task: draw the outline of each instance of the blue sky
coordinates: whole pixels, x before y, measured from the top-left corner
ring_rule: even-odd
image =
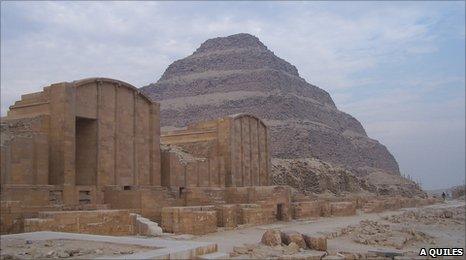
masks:
[[[441,188],[465,182],[465,2],[417,2],[202,2],[1,2],[1,111],[4,116],[8,107],[24,93],[38,91],[51,83],[95,76],[113,77],[140,86],[155,82],[171,62],[189,55],[206,39],[242,32],[254,34],[280,57],[295,65],[303,78],[329,92],[340,109],[354,116],[361,121],[369,135],[386,145],[399,162],[402,172],[420,180],[425,188]]]

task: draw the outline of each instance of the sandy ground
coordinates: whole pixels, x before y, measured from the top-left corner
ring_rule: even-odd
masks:
[[[411,208],[370,214],[359,212],[357,216],[322,218],[305,221],[280,222],[276,224],[242,228],[219,232],[192,238],[196,241],[209,241],[217,243],[220,252],[231,253],[234,247],[258,243],[266,229],[273,228],[284,230],[292,230],[304,233],[329,236],[328,245],[328,253],[333,254],[340,252],[366,253],[370,251],[386,251],[403,252],[409,255],[416,255],[422,247],[430,248],[435,247],[456,247],[465,248],[465,242],[464,201],[447,201],[449,202],[418,208]],[[455,209],[458,216],[446,218],[437,216],[443,212]]]
[[[63,239],[57,240],[52,240],[36,241],[21,239],[10,239],[2,241],[2,249],[0,253],[0,259],[22,259],[55,258],[63,258],[86,259],[105,256],[111,256],[130,255],[136,252],[142,252],[157,249],[153,247],[149,247],[130,245],[110,243],[92,241],[74,240]]]

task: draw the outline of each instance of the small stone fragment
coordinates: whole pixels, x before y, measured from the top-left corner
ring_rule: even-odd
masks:
[[[294,242],[289,243],[287,246],[284,247],[284,254],[287,255],[295,254],[299,252],[300,246]]]
[[[248,249],[244,247],[239,246],[235,246],[234,248],[233,246],[233,252],[234,252],[238,254],[246,254],[248,253]]]
[[[59,258],[67,258],[71,256],[66,252],[62,251],[63,252],[58,252],[57,254]]]
[[[50,250],[52,251],[47,252],[45,256],[48,258],[50,258],[54,256],[55,252],[54,250]]]

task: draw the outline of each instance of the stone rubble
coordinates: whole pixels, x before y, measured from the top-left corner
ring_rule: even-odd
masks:
[[[264,245],[271,246],[278,246],[282,244],[282,241],[280,231],[278,230],[268,229],[263,235],[261,241]]]
[[[302,235],[302,234],[299,233],[295,231],[282,231],[281,234],[281,239],[284,245],[289,245],[292,243],[293,243],[299,246],[299,248],[301,248],[306,249],[307,247],[306,243]]]
[[[268,229],[263,234],[260,243],[256,244],[245,244],[242,246],[237,246],[233,248],[233,252],[230,253],[230,257],[235,258],[268,258],[291,259],[319,259],[327,254],[326,252],[327,248],[327,238],[320,236],[314,236],[307,234],[302,234],[298,232],[289,230],[283,231],[275,229]]]
[[[402,228],[398,229],[387,224],[382,224],[376,221],[364,220],[355,226],[349,226],[341,230],[340,236],[348,236],[355,242],[366,245],[374,245],[389,246],[398,249],[402,249],[409,243],[419,241],[426,243],[432,243],[432,237],[422,232],[411,229]]]
[[[401,223],[412,222],[421,223],[426,225],[437,224],[445,225],[456,224],[460,224],[464,223],[465,219],[465,206],[455,207],[457,208],[445,209],[436,209],[424,208],[422,211],[418,210],[411,210],[407,211],[400,215],[394,215],[384,218],[393,223]]]

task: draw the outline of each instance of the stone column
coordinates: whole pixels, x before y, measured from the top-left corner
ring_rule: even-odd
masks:
[[[151,134],[150,141],[150,177],[151,185],[156,186],[161,186],[161,163],[160,140],[160,133],[161,135],[160,126],[160,105],[157,103],[152,103],[150,110],[150,119],[149,117],[150,123],[150,136]]]
[[[63,184],[74,185],[75,181],[75,89],[70,83],[59,83],[50,86],[50,112],[51,116],[50,139],[50,156],[51,154],[50,163],[50,184]]]

